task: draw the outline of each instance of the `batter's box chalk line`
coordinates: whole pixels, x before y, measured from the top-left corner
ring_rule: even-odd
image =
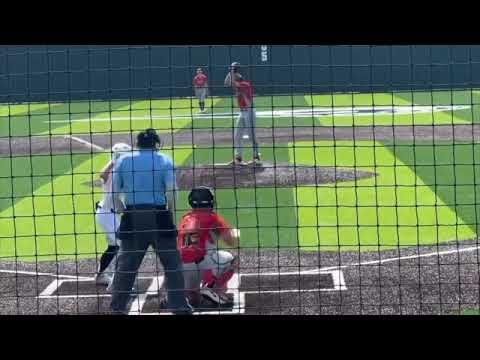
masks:
[[[347,290],[344,277],[343,270],[354,267],[373,265],[380,265],[386,263],[419,258],[424,258],[436,256],[443,256],[455,254],[466,253],[480,250],[480,245],[477,246],[458,248],[443,251],[429,252],[405,256],[399,256],[387,258],[328,267],[310,270],[287,272],[278,272],[254,273],[235,274],[229,283],[229,289],[234,295],[235,305],[233,309],[224,311],[220,310],[198,313],[201,314],[241,314],[245,312],[245,293],[239,290],[242,277],[257,276],[255,277],[269,276],[298,275],[331,274],[334,286],[330,289],[308,289],[300,290],[296,289],[288,290],[273,290],[277,292],[328,291],[342,291]],[[36,277],[43,276],[51,277],[55,278],[41,293],[38,298],[60,298],[64,297],[77,298],[88,297],[111,296],[108,294],[100,294],[62,295],[53,295],[62,284],[66,282],[92,282],[95,278],[89,277],[37,272],[16,270],[0,269],[0,273],[19,275],[27,275]],[[138,299],[134,301],[130,310],[131,314],[140,314],[148,295],[152,294],[156,294],[163,284],[163,276],[156,277],[140,277],[137,279],[151,279],[151,283],[145,293],[139,294]],[[151,313],[151,315],[166,315],[169,313]],[[147,315],[145,312],[141,315]]]
[[[328,291],[342,291],[347,290],[344,277],[342,270],[338,269],[328,270],[316,269],[312,271],[278,272],[254,273],[234,274],[229,283],[229,292],[233,293],[235,305],[231,308],[225,309],[216,309],[194,312],[199,315],[208,314],[241,314],[245,312],[245,295],[251,293],[257,294],[280,293],[288,293]],[[293,275],[299,276],[306,275],[314,275],[317,274],[330,274],[332,278],[333,288],[291,289],[265,290],[244,291],[240,290],[241,278],[246,277],[286,276]],[[64,283],[85,283],[94,282],[94,277],[88,277],[58,274],[8,270],[0,270],[0,273],[5,273],[29,275],[34,276],[50,276],[55,278],[38,296],[38,298],[45,299],[91,298],[112,297],[110,293],[80,294],[55,294]],[[129,311],[129,315],[166,315],[170,314],[169,312],[155,313],[141,313],[149,295],[155,295],[159,293],[164,281],[164,275],[153,277],[138,277],[138,280],[150,280],[150,283],[146,291],[137,295],[133,300]]]
[[[239,274],[235,274],[229,282],[228,292],[233,293],[234,299],[234,306],[229,309],[219,309],[199,311],[194,312],[194,315],[209,315],[213,314],[226,315],[241,314],[245,313],[246,305],[246,294],[294,293],[305,292],[320,292],[343,291],[347,290],[346,284],[342,270],[331,270],[323,271],[319,268],[316,273],[299,271],[295,272],[252,273]],[[295,275],[299,276],[306,275],[331,275],[333,286],[332,288],[324,288],[273,290],[254,290],[246,291],[240,290],[241,278],[246,277],[284,276],[291,275]],[[129,315],[170,315],[170,312],[159,312],[143,313],[142,310],[148,294],[141,294],[138,299],[134,301],[130,310]],[[156,294],[157,289],[153,283],[149,289]]]

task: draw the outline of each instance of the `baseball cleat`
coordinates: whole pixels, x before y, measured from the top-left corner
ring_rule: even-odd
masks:
[[[216,304],[221,305],[229,304],[228,303],[228,299],[226,299],[226,297],[220,295],[210,288],[204,288],[200,289],[200,294],[205,298],[211,301]]]
[[[169,308],[168,301],[168,299],[164,298],[160,301],[159,306],[159,310],[164,311],[170,312],[176,315],[192,315],[194,310],[194,309],[187,300],[187,304],[185,308],[177,309],[173,309]]]
[[[224,303],[225,301],[214,291],[210,288],[203,288],[201,289],[200,290],[200,294],[205,298],[211,301],[212,302],[220,305]]]
[[[225,293],[219,292],[216,293],[224,300],[226,305],[233,305],[234,303],[234,296],[232,293],[228,293],[224,292]]]

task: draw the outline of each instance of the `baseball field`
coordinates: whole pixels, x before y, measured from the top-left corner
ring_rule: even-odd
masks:
[[[420,253],[442,247],[448,251],[462,244],[477,244],[480,219],[480,142],[480,89],[445,91],[268,96],[256,98],[257,130],[263,164],[246,175],[238,174],[238,185],[225,181],[216,187],[217,211],[242,233],[239,252],[246,254],[245,264],[255,263],[260,268],[260,252],[269,253],[279,269],[283,252],[313,266],[326,256],[325,264],[339,268],[347,258],[356,261],[381,259],[383,255]],[[163,151],[172,156],[179,171],[223,164],[231,161],[233,127],[238,110],[231,98],[211,98],[207,103],[207,112],[200,113],[195,99],[183,99],[14,104],[0,107],[0,264],[22,263],[27,268],[35,264],[96,259],[106,247],[106,240],[94,218],[94,205],[102,196],[97,175],[110,158],[110,148],[116,142],[134,143],[136,132],[152,126],[163,134]],[[177,207],[177,219],[187,208],[187,186],[181,184]],[[245,139],[246,161],[251,159],[249,139]],[[458,308],[474,308],[479,299],[469,303]],[[440,304],[440,310],[432,305],[432,312],[445,311]],[[478,281],[475,289],[469,288],[473,298],[478,288]],[[319,306],[327,313],[333,308]],[[410,307],[407,312],[424,311]]]

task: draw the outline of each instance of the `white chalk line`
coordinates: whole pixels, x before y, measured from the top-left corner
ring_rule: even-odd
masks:
[[[45,297],[49,297],[60,287],[63,282],[63,280],[59,280],[58,279],[54,280],[37,296],[41,298]]]
[[[97,150],[101,150],[101,151],[105,150],[104,148],[100,146],[87,141],[78,137],[77,137],[70,135],[64,135],[65,140],[66,139],[70,139],[76,141],[80,143],[88,146]]]
[[[419,254],[375,260],[361,262],[351,263],[343,265],[339,265],[308,270],[291,271],[283,272],[275,272],[253,273],[246,273],[240,275],[242,276],[272,276],[314,274],[331,273],[332,271],[339,270],[351,267],[356,267],[360,266],[386,263],[404,260],[408,260],[418,258],[437,256],[459,253],[475,251],[480,249],[480,245],[476,246],[458,249],[433,252],[423,254]],[[341,278],[339,281],[344,282]]]
[[[220,309],[200,311],[194,311],[192,315],[209,315],[213,314],[224,315],[243,314],[245,311],[245,295],[239,291],[240,275],[235,273],[232,277],[228,284],[228,292],[233,292],[234,296],[234,304],[239,304],[234,306],[230,309]],[[150,313],[141,313],[141,315],[171,315],[174,313],[168,312],[154,312]],[[128,315],[131,315],[131,310]]]
[[[257,290],[253,290],[243,291],[240,293],[247,294],[274,294],[293,293],[297,293],[318,292],[335,292],[339,291],[338,289],[334,288],[318,288],[304,289],[298,288],[300,289],[296,289],[274,290],[263,290],[261,289]],[[347,289],[342,289],[345,290]]]
[[[256,111],[257,118],[287,118],[296,117],[300,118],[319,117],[349,117],[354,116],[359,117],[379,115],[394,115],[398,116],[405,115],[411,116],[417,114],[432,114],[435,112],[456,111],[469,109],[470,105],[437,105],[431,106],[409,105],[381,106],[376,106],[334,107],[330,106],[322,107],[268,110],[264,110]],[[182,115],[154,115],[132,116],[116,116],[105,118],[97,117],[76,119],[54,120],[45,120],[44,123],[63,123],[86,122],[104,122],[121,121],[144,120],[171,120],[216,119],[232,119],[240,114],[236,112],[225,112],[221,113],[200,114]]]
[[[333,283],[333,288],[325,288],[295,289],[288,289],[284,290],[280,289],[276,290],[253,290],[241,291],[245,294],[262,293],[278,293],[301,292],[322,292],[339,291],[343,291],[347,290],[347,288],[342,270],[338,269],[329,270],[321,269],[317,269],[310,271],[286,272],[279,272],[257,273],[249,273],[239,275],[245,277],[255,276],[257,277],[270,276],[295,275],[301,276],[302,275],[310,275],[331,274]]]
[[[238,274],[238,276],[274,276],[302,274],[328,273],[334,270],[338,270],[350,267],[378,264],[412,259],[419,258],[437,256],[474,251],[480,249],[480,245],[471,247],[427,253],[423,254],[419,254],[375,260],[367,261],[327,267],[310,270],[306,270],[285,272],[248,273]],[[20,274],[38,276],[47,276],[84,281],[94,280],[93,277],[78,276],[49,273],[35,272],[15,270],[10,270],[0,269],[0,273],[5,273]],[[237,284],[240,280],[236,277],[235,277]],[[150,277],[139,277],[145,279],[152,278]],[[233,277],[230,283],[232,283],[234,278]]]
[[[12,270],[0,269],[0,273],[8,273],[25,275],[40,276],[49,276],[53,277],[69,279],[73,279],[83,281],[93,280],[95,278],[91,277],[69,275],[67,275],[50,273],[34,272],[30,271]]]
[[[257,273],[237,274],[232,280],[228,289],[234,290],[235,301],[239,306],[227,311],[217,310],[206,312],[202,312],[203,314],[212,313],[228,314],[237,313],[243,313],[245,310],[245,293],[265,293],[272,292],[279,293],[290,292],[333,291],[346,290],[345,281],[343,275],[340,270],[352,267],[379,264],[428,257],[455,254],[480,250],[480,244],[478,246],[442,251],[388,258],[384,259],[359,262],[310,270],[291,272],[277,272]],[[333,273],[336,269],[338,273],[337,277],[334,276],[334,289],[311,289],[263,291],[255,291],[243,292],[239,290],[241,276],[271,276],[312,274],[329,273]],[[84,281],[93,280],[93,278],[48,273],[8,270],[0,270],[0,272],[7,273],[13,273],[40,276],[51,276],[59,278],[74,279],[77,281]],[[107,296],[109,295],[73,295],[73,297],[92,297]],[[160,282],[159,276],[157,282],[153,281],[146,293],[144,294],[145,300],[151,287]],[[52,289],[56,283],[55,289],[65,280],[60,281],[56,280],[51,285]],[[149,315],[167,315],[171,313],[149,313]],[[51,298],[56,296],[47,296]],[[133,313],[133,309],[129,312]]]
[[[148,288],[146,292],[138,295],[132,302],[129,310],[128,315],[140,315],[143,308],[147,299],[148,295],[154,295],[158,294],[163,284],[164,280],[164,275],[161,276],[153,277],[151,283]]]
[[[418,254],[406,256],[388,258],[384,259],[374,260],[369,261],[359,262],[336,266],[327,267],[318,269],[310,270],[303,271],[302,273],[306,274],[310,274],[320,272],[343,269],[351,267],[355,267],[359,266],[380,264],[398,261],[405,260],[428,257],[446,255],[475,251],[480,249],[480,245],[476,246],[458,249],[441,251],[434,252],[422,254]],[[290,274],[294,274],[297,272],[291,272]]]
[[[111,122],[120,121],[143,120],[181,120],[202,119],[207,118],[204,116],[159,116],[155,116],[139,116],[123,117],[101,118],[88,118],[65,120],[47,120],[42,122],[47,123],[77,123],[100,122]],[[224,116],[214,116],[214,118],[228,118],[230,117]]]
[[[51,282],[38,296],[40,298],[88,298],[107,297],[111,297],[111,293],[105,294],[85,294],[63,295],[53,295],[63,283],[70,282],[84,282],[95,281],[95,277],[78,277],[66,275],[59,275],[67,278],[60,280],[57,279]],[[136,279],[154,279],[157,277],[149,277],[141,276]],[[156,292],[152,292],[147,290],[147,293],[144,293],[145,295],[156,294]],[[163,275],[156,278],[162,278],[163,283]],[[49,275],[54,276],[54,273]],[[48,275],[47,273],[43,275]]]

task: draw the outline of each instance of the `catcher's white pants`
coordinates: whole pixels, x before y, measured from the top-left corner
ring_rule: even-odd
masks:
[[[201,282],[206,272],[211,270],[216,278],[221,277],[226,272],[232,269],[235,258],[230,252],[221,250],[208,250],[207,254],[203,260],[197,264],[198,263],[183,263],[185,289],[188,291],[196,292],[200,290]]]
[[[119,246],[119,241],[116,237],[116,232],[120,224],[121,216],[113,212],[104,210],[103,208],[98,208],[95,215],[96,221],[101,227],[106,234],[107,240],[109,246]]]

